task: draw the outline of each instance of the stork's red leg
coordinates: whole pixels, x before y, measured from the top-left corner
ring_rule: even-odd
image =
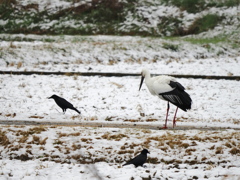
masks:
[[[167,110],[166,117],[165,124],[163,128],[166,129],[167,129],[167,125],[168,115],[170,107],[169,102],[168,102],[167,106]]]
[[[176,116],[178,108],[177,106],[173,120],[173,129],[176,125]]]

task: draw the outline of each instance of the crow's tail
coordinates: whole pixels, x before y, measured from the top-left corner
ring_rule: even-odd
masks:
[[[75,108],[73,106],[72,110],[74,110],[80,114],[81,114],[81,112]]]
[[[128,162],[127,162],[121,166],[125,166],[131,164],[132,164],[131,161],[131,160]]]

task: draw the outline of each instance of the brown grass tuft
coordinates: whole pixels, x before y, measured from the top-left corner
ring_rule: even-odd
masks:
[[[48,137],[45,138],[39,141],[40,146],[41,145],[45,145],[48,138]]]
[[[135,152],[132,150],[121,150],[116,153],[118,154],[127,154],[125,153],[133,154]]]
[[[10,142],[8,138],[5,134],[6,133],[0,130],[0,145],[6,146],[10,144]]]
[[[81,145],[79,144],[73,144],[72,146],[72,150],[75,151],[81,149]]]
[[[17,69],[21,68],[23,65],[23,63],[22,62],[18,62],[17,67]]]
[[[193,154],[191,153],[196,151],[196,149],[189,148],[191,149],[186,149],[186,151],[185,151],[187,155],[191,155]]]
[[[218,147],[217,146],[216,151],[215,153],[218,154],[223,154],[223,148],[222,147]]]
[[[153,119],[149,118],[151,119],[146,119],[146,122],[154,122],[159,121],[157,119]]]
[[[80,154],[76,155],[72,155],[71,158],[74,159],[78,161],[80,160],[81,156]]]
[[[57,144],[58,145],[62,145],[64,142],[60,140],[56,139],[53,144],[56,145]]]
[[[62,132],[58,133],[59,138],[73,136],[80,136],[80,132],[72,133],[66,134],[68,133],[60,133]]]
[[[23,136],[19,139],[19,143],[24,143],[28,140],[28,136]]]
[[[29,118],[42,119],[45,117],[33,115],[31,116],[29,116]]]
[[[38,134],[44,131],[46,131],[46,128],[42,126],[37,126],[28,130],[30,131],[30,132]]]
[[[12,113],[14,114],[6,114],[5,117],[12,117],[12,118],[16,116],[16,113]]]
[[[133,119],[125,119],[124,122],[139,122],[141,120]]]
[[[31,158],[33,157],[28,157],[30,156],[26,153],[27,154],[23,154],[19,156],[14,157],[14,159],[18,159],[22,161],[25,161],[33,159]]]
[[[147,162],[151,163],[152,164],[159,164],[160,160],[158,158],[154,157],[155,158],[149,157],[148,158]]]
[[[165,147],[161,147],[160,149],[165,152],[167,152],[168,148],[169,147],[163,146]]]
[[[229,152],[233,155],[240,154],[240,150],[238,148],[234,147],[235,148],[232,148]]]
[[[92,140],[93,139],[87,138],[81,138],[82,143],[83,142],[90,143]]]
[[[128,136],[124,134],[117,134],[111,135],[108,133],[106,133],[101,136],[103,139],[112,140],[120,141],[121,139],[126,137],[127,139],[128,137]]]
[[[46,128],[42,126],[37,126],[32,128],[31,128],[27,131],[18,130],[16,134],[18,136],[26,136],[26,137],[30,135],[36,134],[40,134],[41,132],[46,131]]]
[[[213,150],[215,147],[215,145],[214,145],[209,148],[211,150]]]
[[[179,147],[186,148],[188,148],[190,145],[187,143],[183,143],[179,145]]]
[[[226,147],[231,148],[232,148],[232,145],[228,142],[226,142],[225,145]]]

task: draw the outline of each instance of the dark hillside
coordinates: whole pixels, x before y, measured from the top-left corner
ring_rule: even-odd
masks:
[[[214,29],[222,29],[226,27],[232,31],[240,28],[239,0],[224,0],[220,1],[214,0],[209,1],[203,0],[163,0],[159,1],[151,0],[100,0],[84,1],[76,0],[72,1],[66,0],[60,0],[55,4],[50,1],[46,2],[39,1],[39,3],[30,3],[24,0],[20,2],[13,0],[0,0],[0,33],[49,34],[56,35],[60,34],[79,35],[94,35],[98,34],[113,35],[132,35],[155,36],[179,36],[193,34],[197,34]]]

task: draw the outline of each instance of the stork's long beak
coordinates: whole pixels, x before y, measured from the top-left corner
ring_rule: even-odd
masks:
[[[139,92],[141,88],[144,80],[144,76],[142,76],[141,79],[139,90]]]

